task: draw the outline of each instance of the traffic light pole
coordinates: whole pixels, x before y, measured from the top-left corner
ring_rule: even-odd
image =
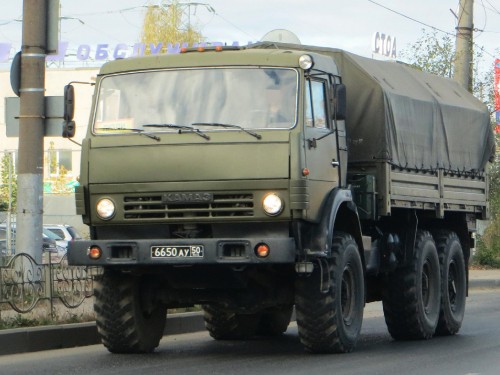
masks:
[[[19,127],[18,189],[16,234],[16,253],[26,253],[32,256],[37,263],[41,263],[42,257],[43,188],[43,160],[45,109],[45,72],[47,15],[47,0],[23,0],[23,26],[21,62],[20,106]]]

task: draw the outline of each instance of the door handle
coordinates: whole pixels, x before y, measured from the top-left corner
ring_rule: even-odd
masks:
[[[340,162],[336,161],[334,158],[331,163],[332,167],[338,167],[340,166]]]

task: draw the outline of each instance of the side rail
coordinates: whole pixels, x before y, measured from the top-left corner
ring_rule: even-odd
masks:
[[[52,311],[54,311],[54,302],[59,301],[68,309],[77,308],[83,303],[85,299],[93,296],[93,278],[102,271],[97,267],[69,266],[65,256],[54,263],[49,256],[45,264],[38,264],[29,254],[20,253],[9,259],[4,257],[4,264],[0,265],[0,305],[7,304],[18,313],[29,313],[42,301],[49,301]]]
[[[390,171],[390,176],[391,192],[389,197],[392,207],[404,207],[409,208],[432,209],[438,213],[439,217],[443,217],[445,210],[467,212],[481,214],[486,209],[488,192],[486,176],[452,176],[445,173],[441,170],[430,173],[409,173],[394,171]]]

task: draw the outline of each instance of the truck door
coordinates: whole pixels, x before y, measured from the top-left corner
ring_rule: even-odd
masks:
[[[309,173],[308,177],[310,193],[310,203],[307,215],[313,221],[320,208],[322,202],[330,190],[339,185],[339,164],[336,137],[331,119],[329,104],[329,82],[326,76],[323,80],[321,77],[311,77],[306,79],[304,94],[304,108],[305,160]]]

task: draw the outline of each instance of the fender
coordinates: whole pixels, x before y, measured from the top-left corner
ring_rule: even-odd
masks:
[[[313,256],[324,257],[329,255],[330,251],[330,246],[333,240],[333,234],[335,229],[339,229],[349,233],[354,237],[362,255],[363,253],[363,248],[360,223],[356,206],[353,201],[351,191],[348,189],[335,188],[329,194],[323,204],[321,211],[322,213],[320,222],[318,224],[308,223],[303,223],[301,230],[302,249],[306,256]],[[342,216],[344,220],[335,223],[339,212],[343,212]]]

